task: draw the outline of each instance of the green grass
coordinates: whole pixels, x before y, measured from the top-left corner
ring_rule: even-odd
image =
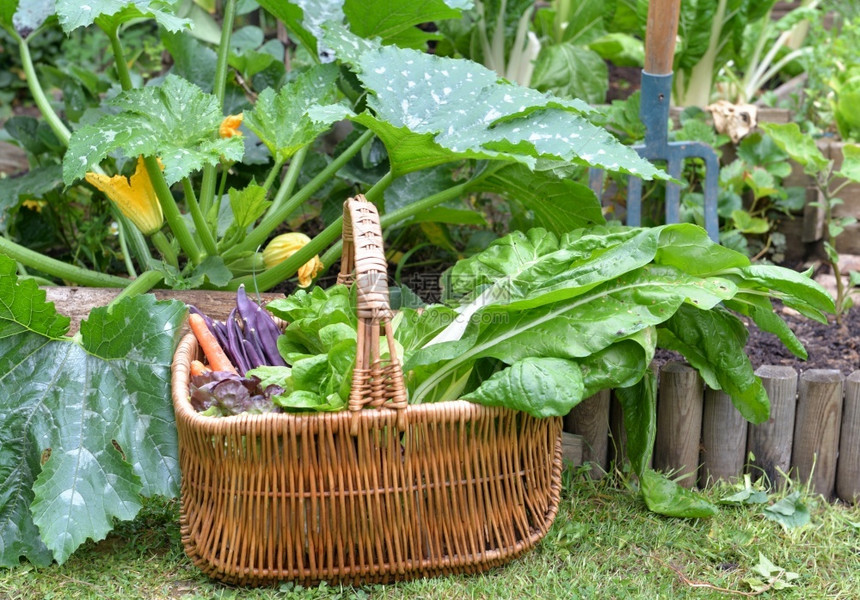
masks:
[[[149,500],[136,520],[120,524],[105,541],[85,544],[64,565],[38,569],[26,563],[14,569],[0,571],[0,600],[71,599],[270,599],[274,598],[363,599],[485,598],[489,599],[560,598],[704,599],[742,597],[738,592],[751,593],[747,579],[763,577],[753,571],[761,554],[778,566],[799,576],[790,588],[765,590],[760,597],[783,599],[860,599],[860,507],[828,503],[805,492],[801,498],[811,511],[811,523],[789,531],[762,516],[762,505],[724,506],[717,517],[707,520],[685,520],[665,518],[649,513],[633,491],[616,488],[608,478],[596,482],[568,474],[558,517],[545,539],[530,553],[504,567],[480,575],[443,577],[390,585],[355,587],[332,585],[304,588],[287,583],[272,589],[238,589],[206,579],[184,555],[179,540],[177,502],[161,500]],[[732,491],[724,487],[705,492],[715,502]],[[784,496],[785,491],[771,496],[770,503]]]

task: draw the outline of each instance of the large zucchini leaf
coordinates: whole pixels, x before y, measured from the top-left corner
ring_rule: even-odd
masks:
[[[114,527],[114,519],[133,519],[141,505],[140,495],[176,496],[179,482],[177,442],[170,396],[170,362],[186,306],[176,301],[156,302],[153,296],[141,296],[118,303],[113,309],[95,308],[74,338],[67,337],[69,319],[58,314],[33,281],[17,281],[14,262],[0,255],[0,473],[0,566],[17,566],[22,555],[35,564],[64,561],[86,539],[100,540]]]

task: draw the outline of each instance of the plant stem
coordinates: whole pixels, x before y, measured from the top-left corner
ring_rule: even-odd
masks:
[[[188,177],[182,178],[182,184],[186,202],[194,223],[198,235],[206,252],[211,256],[217,255],[217,251],[215,241],[199,207],[195,194]]]
[[[286,174],[273,200],[272,204],[266,212],[266,216],[276,212],[283,203],[285,199],[289,198],[292,194],[306,156],[309,148],[305,146],[295,153],[291,160]]]
[[[129,252],[126,236],[126,229],[123,223],[119,222],[117,223],[118,229],[118,238],[126,269],[130,277],[134,278],[138,276]]]
[[[274,165],[266,179],[262,187],[268,192],[268,191],[279,174],[283,166],[284,162],[280,160],[276,160]]]
[[[149,247],[143,235],[122,213],[111,201],[111,211],[114,218],[118,223],[122,231],[125,232],[126,238],[131,241],[131,249],[137,258],[139,266],[144,269],[152,258]]]
[[[17,38],[19,45],[19,53],[29,89],[37,106],[51,129],[64,146],[68,146],[71,133],[53,109],[37,77],[27,42],[14,31],[13,35]]]
[[[235,17],[236,0],[226,0],[223,6],[224,10],[220,43],[218,49],[215,77],[213,88],[213,92],[217,98],[219,107],[223,109],[223,104],[226,85],[230,40]],[[216,167],[212,165],[204,165],[200,196],[200,206],[203,214],[208,214],[214,198],[215,189]]]
[[[135,279],[118,295],[108,304],[108,313],[115,306],[127,298],[134,297],[150,291],[154,287],[163,281],[164,276],[162,272],[154,270],[144,272],[140,277]]]
[[[25,266],[48,274],[76,284],[93,287],[125,287],[129,284],[130,280],[116,276],[100,273],[76,266],[51,258],[22,246],[5,238],[0,235],[0,252],[19,262]]]
[[[186,225],[160,169],[157,159],[153,156],[143,158],[155,192],[159,200],[165,217],[172,231],[189,260],[196,266],[202,260],[201,253]]]
[[[133,86],[128,66],[125,60],[121,42],[118,33],[118,26],[109,31],[104,31],[110,40],[118,79],[123,90],[126,91],[131,90]]]
[[[390,170],[380,179],[364,194],[366,199],[381,209],[384,191],[390,186],[394,179],[392,172]]]
[[[232,248],[223,255],[225,259],[238,257],[242,252],[253,251],[265,242],[269,234],[273,231],[297,208],[308,199],[345,165],[362,147],[372,139],[374,134],[369,130],[364,133],[315,177],[297,192],[276,211],[266,217],[248,234],[243,242]]]
[[[161,231],[156,231],[151,237],[153,243],[159,251],[166,262],[174,267],[178,267],[178,262],[177,257],[170,243]]]

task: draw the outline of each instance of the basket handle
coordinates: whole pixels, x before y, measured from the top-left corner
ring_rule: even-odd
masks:
[[[352,433],[357,435],[360,411],[368,407],[397,410],[397,426],[401,431],[405,429],[407,400],[401,364],[397,355],[390,321],[393,314],[390,307],[387,279],[387,264],[383,250],[383,241],[377,208],[361,194],[344,202],[343,235],[343,251],[338,283],[356,284],[358,326],[356,359],[349,401],[349,409],[352,413]],[[380,359],[379,345],[382,332],[386,338],[389,350],[389,359]]]

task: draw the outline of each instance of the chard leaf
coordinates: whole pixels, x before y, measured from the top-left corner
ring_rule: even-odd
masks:
[[[140,507],[140,495],[176,496],[179,482],[177,444],[169,389],[171,357],[185,312],[182,302],[156,302],[152,295],[133,297],[113,307],[94,309],[88,320],[82,322],[79,340],[63,337],[69,320],[57,314],[34,283],[15,281],[15,262],[0,256],[0,289],[6,302],[0,304],[0,488],[0,566],[17,566],[21,555],[41,565],[52,558],[61,563],[86,539],[101,540],[113,527],[115,519],[132,519]]]
[[[656,377],[650,369],[646,369],[641,379],[633,385],[615,389],[615,395],[622,407],[624,426],[627,436],[627,453],[635,473],[641,474],[647,471],[649,462],[653,451],[656,433],[656,407],[657,385]]]
[[[737,270],[743,280],[739,282],[739,287],[759,287],[777,293],[780,298],[786,305],[806,313],[810,310],[814,313],[827,312],[832,313],[835,309],[835,304],[833,299],[823,287],[809,277],[793,270],[770,265],[755,264]],[[821,320],[822,316],[815,320]]]
[[[803,134],[796,123],[779,124],[775,123],[763,123],[761,127],[773,140],[776,144],[794,160],[802,165],[806,173],[813,175],[826,169],[830,162],[822,153],[811,136]]]
[[[579,361],[582,370],[585,387],[583,397],[588,397],[604,389],[630,387],[640,381],[654,356],[657,343],[657,332],[655,328],[649,327]]]
[[[583,399],[583,382],[582,373],[577,363],[569,360],[553,358],[526,358],[514,363],[509,367],[493,375],[472,392],[463,398],[487,406],[497,406],[521,411],[538,418],[564,416]]]
[[[253,110],[246,114],[244,122],[247,127],[256,134],[267,147],[277,162],[285,162],[300,149],[311,144],[318,136],[326,131],[336,119],[321,119],[319,111],[313,121],[307,112],[311,107],[333,104],[337,97],[337,86],[338,68],[335,64],[317,65],[302,73],[291,82],[286,84],[278,92],[269,87],[261,92]]]
[[[72,0],[57,0],[56,9],[62,29],[68,33],[80,27],[85,27],[94,23],[106,32],[115,31],[119,25],[135,19],[154,18],[158,24],[168,31],[174,32],[191,28],[191,20],[177,17],[171,4],[162,0],[88,0],[85,4]]]
[[[760,329],[776,335],[783,344],[796,356],[805,360],[808,356],[805,349],[793,332],[774,310],[772,303],[768,298],[751,294],[740,292],[731,300],[725,302],[726,308],[750,317]]]
[[[701,518],[713,516],[718,512],[718,508],[694,492],[682,487],[659,473],[650,469],[646,469],[640,475],[640,484],[643,498],[651,511],[667,516],[687,518]]]
[[[486,178],[480,178],[472,188],[499,194],[511,201],[517,203],[532,213],[535,226],[544,228],[559,236],[572,230],[592,225],[605,223],[600,204],[595,194],[589,187],[568,179],[559,179],[548,171],[532,171],[524,165],[515,163],[504,167]]]
[[[743,323],[728,311],[720,309],[702,310],[686,305],[680,307],[659,332],[659,345],[682,353],[692,366],[698,369],[706,383],[713,389],[721,389],[731,396],[733,404],[746,419],[753,423],[762,423],[768,419],[770,410],[769,400],[760,380],[755,374],[744,349],[748,333]]]
[[[68,150],[64,158],[63,169],[63,180],[68,185],[81,178],[112,152],[120,150],[128,157],[135,157],[139,155],[159,157],[164,165],[164,175],[168,184],[173,184],[206,164],[215,165],[223,158],[235,161],[241,160],[245,144],[240,136],[223,139],[217,134],[223,118],[217,98],[213,95],[204,93],[198,87],[179,77],[170,74],[161,85],[126,91],[109,102],[120,112],[102,116],[95,124],[83,126],[72,134]]]
[[[663,176],[652,164],[618,142],[606,131],[589,123],[582,115],[594,110],[581,100],[565,100],[501,81],[495,73],[471,61],[444,58],[412,50],[380,45],[357,37],[336,24],[326,27],[325,42],[335,50],[338,59],[350,65],[369,92],[367,103],[373,115],[355,119],[374,131],[387,145],[394,175],[463,158],[483,158],[521,162],[533,169],[538,157],[587,164],[626,172],[648,178]]]
[[[702,228],[689,224],[674,224],[660,228],[659,247],[654,261],[659,264],[671,265],[693,275],[708,275],[731,268],[740,268],[748,266],[750,262],[747,256],[713,242]]]
[[[528,357],[584,358],[636,332],[669,319],[682,303],[689,300],[707,309],[732,296],[735,288],[723,281],[693,278],[669,267],[646,266],[609,281],[573,298],[526,310],[493,304],[481,309],[469,323],[460,339],[429,345],[414,353],[405,366],[406,370],[418,366],[437,365],[436,371],[417,388],[412,402],[421,403],[438,380],[444,379],[449,372],[482,357],[494,357],[509,364]]]

